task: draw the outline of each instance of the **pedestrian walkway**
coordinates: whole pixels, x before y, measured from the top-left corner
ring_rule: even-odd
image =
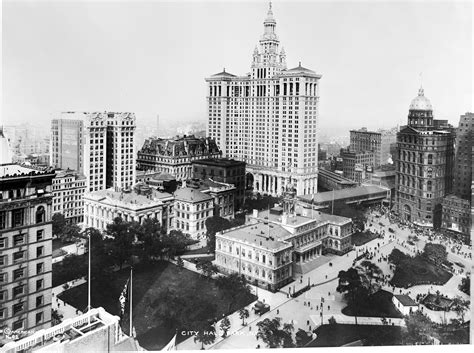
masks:
[[[65,284],[52,288],[52,309],[57,310],[60,315],[63,315],[63,319],[73,318],[84,313],[79,309],[83,310],[87,308],[76,308],[66,303],[57,297],[57,296],[65,290],[64,288]],[[68,289],[81,285],[87,282],[85,278],[74,280],[67,283]]]

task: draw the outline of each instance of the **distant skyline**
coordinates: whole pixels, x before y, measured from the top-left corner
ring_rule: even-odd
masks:
[[[263,31],[263,23],[268,7],[268,1],[236,2],[172,1],[9,1],[2,2],[2,124],[9,125],[27,122],[47,124],[61,111],[130,111],[136,113],[138,124],[155,124],[158,113],[161,124],[207,120],[205,78],[223,70],[242,76],[250,71],[252,53]],[[288,69],[302,64],[322,75],[320,93],[320,127],[322,132],[336,129],[347,130],[364,126],[370,129],[387,128],[406,123],[409,105],[421,86],[420,73],[425,94],[431,101],[436,119],[447,119],[456,126],[460,115],[473,110],[472,67],[472,2],[451,1],[439,2],[416,1],[407,2],[343,1],[323,2],[319,1],[293,2],[273,1],[273,10],[277,23],[276,31],[287,54]]]

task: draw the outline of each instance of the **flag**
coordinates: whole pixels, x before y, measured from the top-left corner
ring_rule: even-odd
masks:
[[[168,344],[161,350],[164,351],[168,351],[177,350],[176,347],[176,340],[177,334],[175,334]]]
[[[125,308],[128,297],[128,286],[130,278],[129,278],[126,283],[123,290],[122,291],[119,298],[121,312],[121,316],[123,316],[125,311]]]

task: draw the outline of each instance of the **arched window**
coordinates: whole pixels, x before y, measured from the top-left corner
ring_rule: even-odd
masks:
[[[433,172],[432,168],[428,168],[427,173],[427,177],[430,178],[432,177],[432,172]]]
[[[433,164],[433,157],[430,153],[428,156],[428,164],[431,164],[429,165]]]
[[[427,183],[427,191],[432,191],[432,183],[433,182],[429,181]]]
[[[36,223],[41,223],[45,221],[45,211],[43,206],[41,206],[37,208],[36,215]]]

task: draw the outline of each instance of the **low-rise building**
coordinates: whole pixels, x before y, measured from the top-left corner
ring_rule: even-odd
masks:
[[[199,138],[192,135],[188,136],[178,137],[172,139],[152,138],[146,139],[142,148],[138,151],[137,166],[137,170],[151,170],[165,172],[173,175],[179,180],[185,180],[192,177],[192,167],[191,163],[195,160],[213,158],[220,158],[222,153],[214,140],[209,138]]]
[[[51,185],[55,174],[52,170],[14,164],[1,164],[0,169],[0,329],[7,329],[18,332],[20,337],[30,330],[37,330],[51,326],[52,255],[52,198]]]
[[[353,232],[351,219],[327,214],[312,210],[297,204],[296,193],[290,185],[284,193],[283,207],[277,206],[269,210],[260,212],[256,210],[245,225],[223,231],[216,234],[216,257],[215,264],[221,272],[244,274],[249,281],[267,289],[274,291],[292,281],[297,274],[307,273],[318,266],[316,259],[326,252],[344,254],[352,249],[351,236]]]
[[[84,218],[84,196],[87,186],[87,180],[85,176],[69,169],[67,170],[56,170],[56,176],[53,180],[52,189],[54,197],[53,198],[53,214],[58,213],[63,214],[67,222],[78,224],[82,223]]]
[[[147,171],[137,171],[137,183],[143,183],[148,185],[151,187],[161,191],[174,192],[177,187],[177,183],[176,178],[172,175],[165,172]]]
[[[340,155],[343,160],[343,173],[344,177],[357,182],[361,183],[365,177],[365,172],[367,169],[367,167],[374,167],[375,163],[375,153],[372,151],[362,151],[358,152],[347,149],[342,149]]]
[[[346,178],[337,173],[324,169],[319,169],[318,173],[319,187],[323,189],[330,190],[339,190],[358,186],[358,183],[352,180]]]
[[[189,234],[192,238],[199,239],[204,238],[207,232],[205,222],[208,218],[213,216],[214,206],[214,197],[202,192],[197,189],[187,187],[183,187],[175,191],[174,195],[175,203],[175,220],[174,225],[175,229],[180,230],[184,233]]]
[[[191,179],[193,180],[186,181],[186,185],[193,188],[198,190],[213,197],[214,210],[213,215],[218,216],[224,218],[230,219],[234,217],[234,200],[236,192],[236,189],[234,185],[225,183],[217,182],[211,179],[207,179],[203,180]]]
[[[471,228],[471,206],[470,201],[457,196],[453,194],[450,194],[443,198],[442,205],[442,221],[441,225],[443,229],[462,235],[466,243],[469,243],[469,240]]]
[[[393,303],[397,309],[399,311],[404,315],[408,315],[413,312],[418,310],[419,309],[419,305],[412,298],[407,295],[403,294],[404,295],[393,295],[392,300]]]
[[[147,218],[156,218],[165,230],[169,231],[172,227],[174,214],[173,207],[174,200],[173,195],[166,193],[157,191],[145,184],[136,184],[132,190],[117,191],[113,188],[84,194],[84,227],[93,227],[102,230],[106,229],[107,224],[112,223],[115,218],[119,217],[126,221],[134,221],[141,222]]]
[[[242,208],[245,200],[246,178],[246,163],[232,159],[222,158],[217,159],[212,159],[196,160],[192,162],[193,178],[198,179],[205,179],[209,178],[215,181],[234,185],[236,189],[235,196],[235,209],[238,210]]]
[[[52,327],[38,330],[29,336],[16,341],[12,341],[1,347],[1,351],[5,353],[27,352],[44,353],[48,352],[61,353],[100,352],[133,351],[143,351],[136,340],[124,334],[120,326],[120,318],[107,312],[102,308],[94,308],[86,313],[76,317],[67,319],[61,323]]]

